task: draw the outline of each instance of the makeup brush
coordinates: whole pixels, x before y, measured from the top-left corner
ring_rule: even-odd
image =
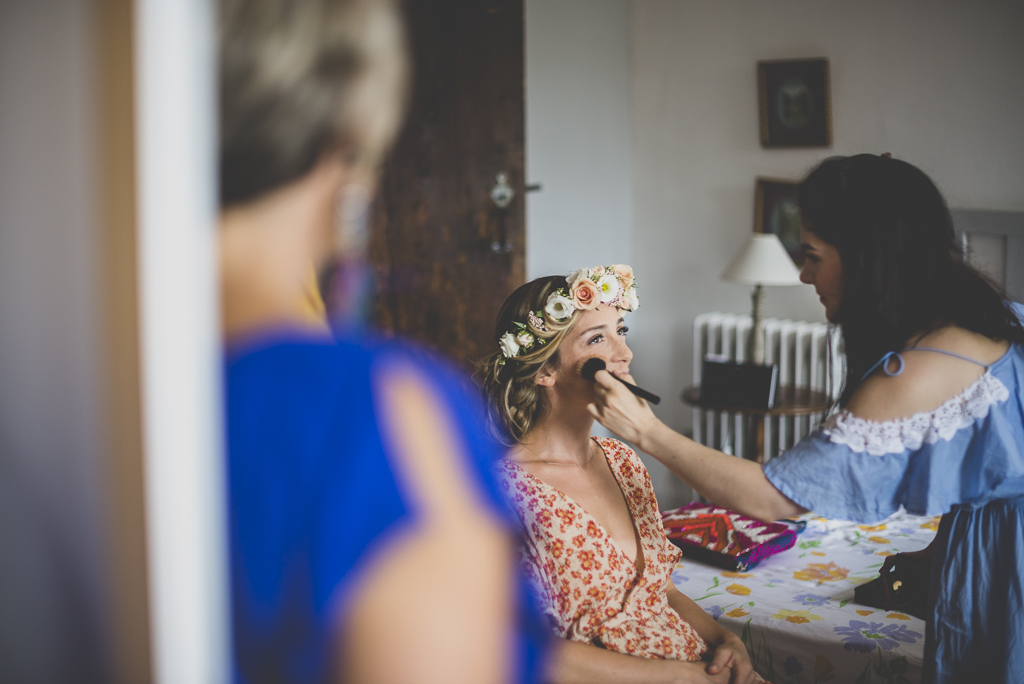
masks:
[[[591,381],[595,380],[596,372],[606,369],[606,364],[604,360],[598,357],[591,357],[582,366],[580,371],[583,378]],[[661,400],[658,396],[635,385],[629,383],[613,373],[608,373],[614,378],[626,386],[634,395],[643,399],[654,405],[659,404]]]

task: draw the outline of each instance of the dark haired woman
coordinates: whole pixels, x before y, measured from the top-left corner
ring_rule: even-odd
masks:
[[[966,264],[944,200],[932,181],[915,166],[886,156],[862,155],[825,160],[801,185],[802,239],[807,255],[801,280],[814,286],[830,322],[841,327],[848,365],[837,411],[804,440],[763,467],[706,448],[668,429],[645,404],[599,372],[598,400],[590,411],[607,427],[654,456],[709,500],[767,521],[812,510],[821,515],[864,522],[879,521],[903,507],[916,514],[944,514],[930,553],[929,615],[926,639],[925,679],[931,682],[1014,682],[1024,677],[1024,329],[1017,311],[991,283]]]
[[[311,265],[321,269],[335,257],[336,220],[362,198],[400,122],[405,63],[397,4],[388,0],[221,0],[220,6],[221,210],[219,231],[224,330],[227,342],[226,397],[234,671],[232,682],[491,683],[534,680],[547,636],[539,617],[532,621],[514,572],[514,520],[501,500],[489,467],[502,450],[487,434],[483,408],[455,374],[396,345],[384,347],[361,340],[333,342],[321,323],[311,323],[307,307]],[[358,260],[350,240],[339,256]]]

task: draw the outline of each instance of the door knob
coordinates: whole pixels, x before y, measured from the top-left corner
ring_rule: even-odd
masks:
[[[508,177],[506,173],[501,172],[496,175],[496,183],[490,191],[490,196],[495,205],[502,210],[508,207],[512,200],[515,194],[514,190],[508,183]]]

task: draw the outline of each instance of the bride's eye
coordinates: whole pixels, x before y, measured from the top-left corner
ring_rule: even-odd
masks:
[[[617,331],[620,336],[625,336],[627,335],[629,331],[629,327],[628,326],[624,326],[620,328]]]
[[[601,341],[603,341],[603,334],[597,334],[592,338],[588,341],[588,345],[592,345],[597,343]]]

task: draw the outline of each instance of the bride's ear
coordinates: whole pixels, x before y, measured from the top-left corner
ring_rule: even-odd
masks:
[[[547,364],[535,375],[534,380],[535,384],[540,386],[547,387],[553,386],[555,382],[557,371],[553,368],[551,364]]]

